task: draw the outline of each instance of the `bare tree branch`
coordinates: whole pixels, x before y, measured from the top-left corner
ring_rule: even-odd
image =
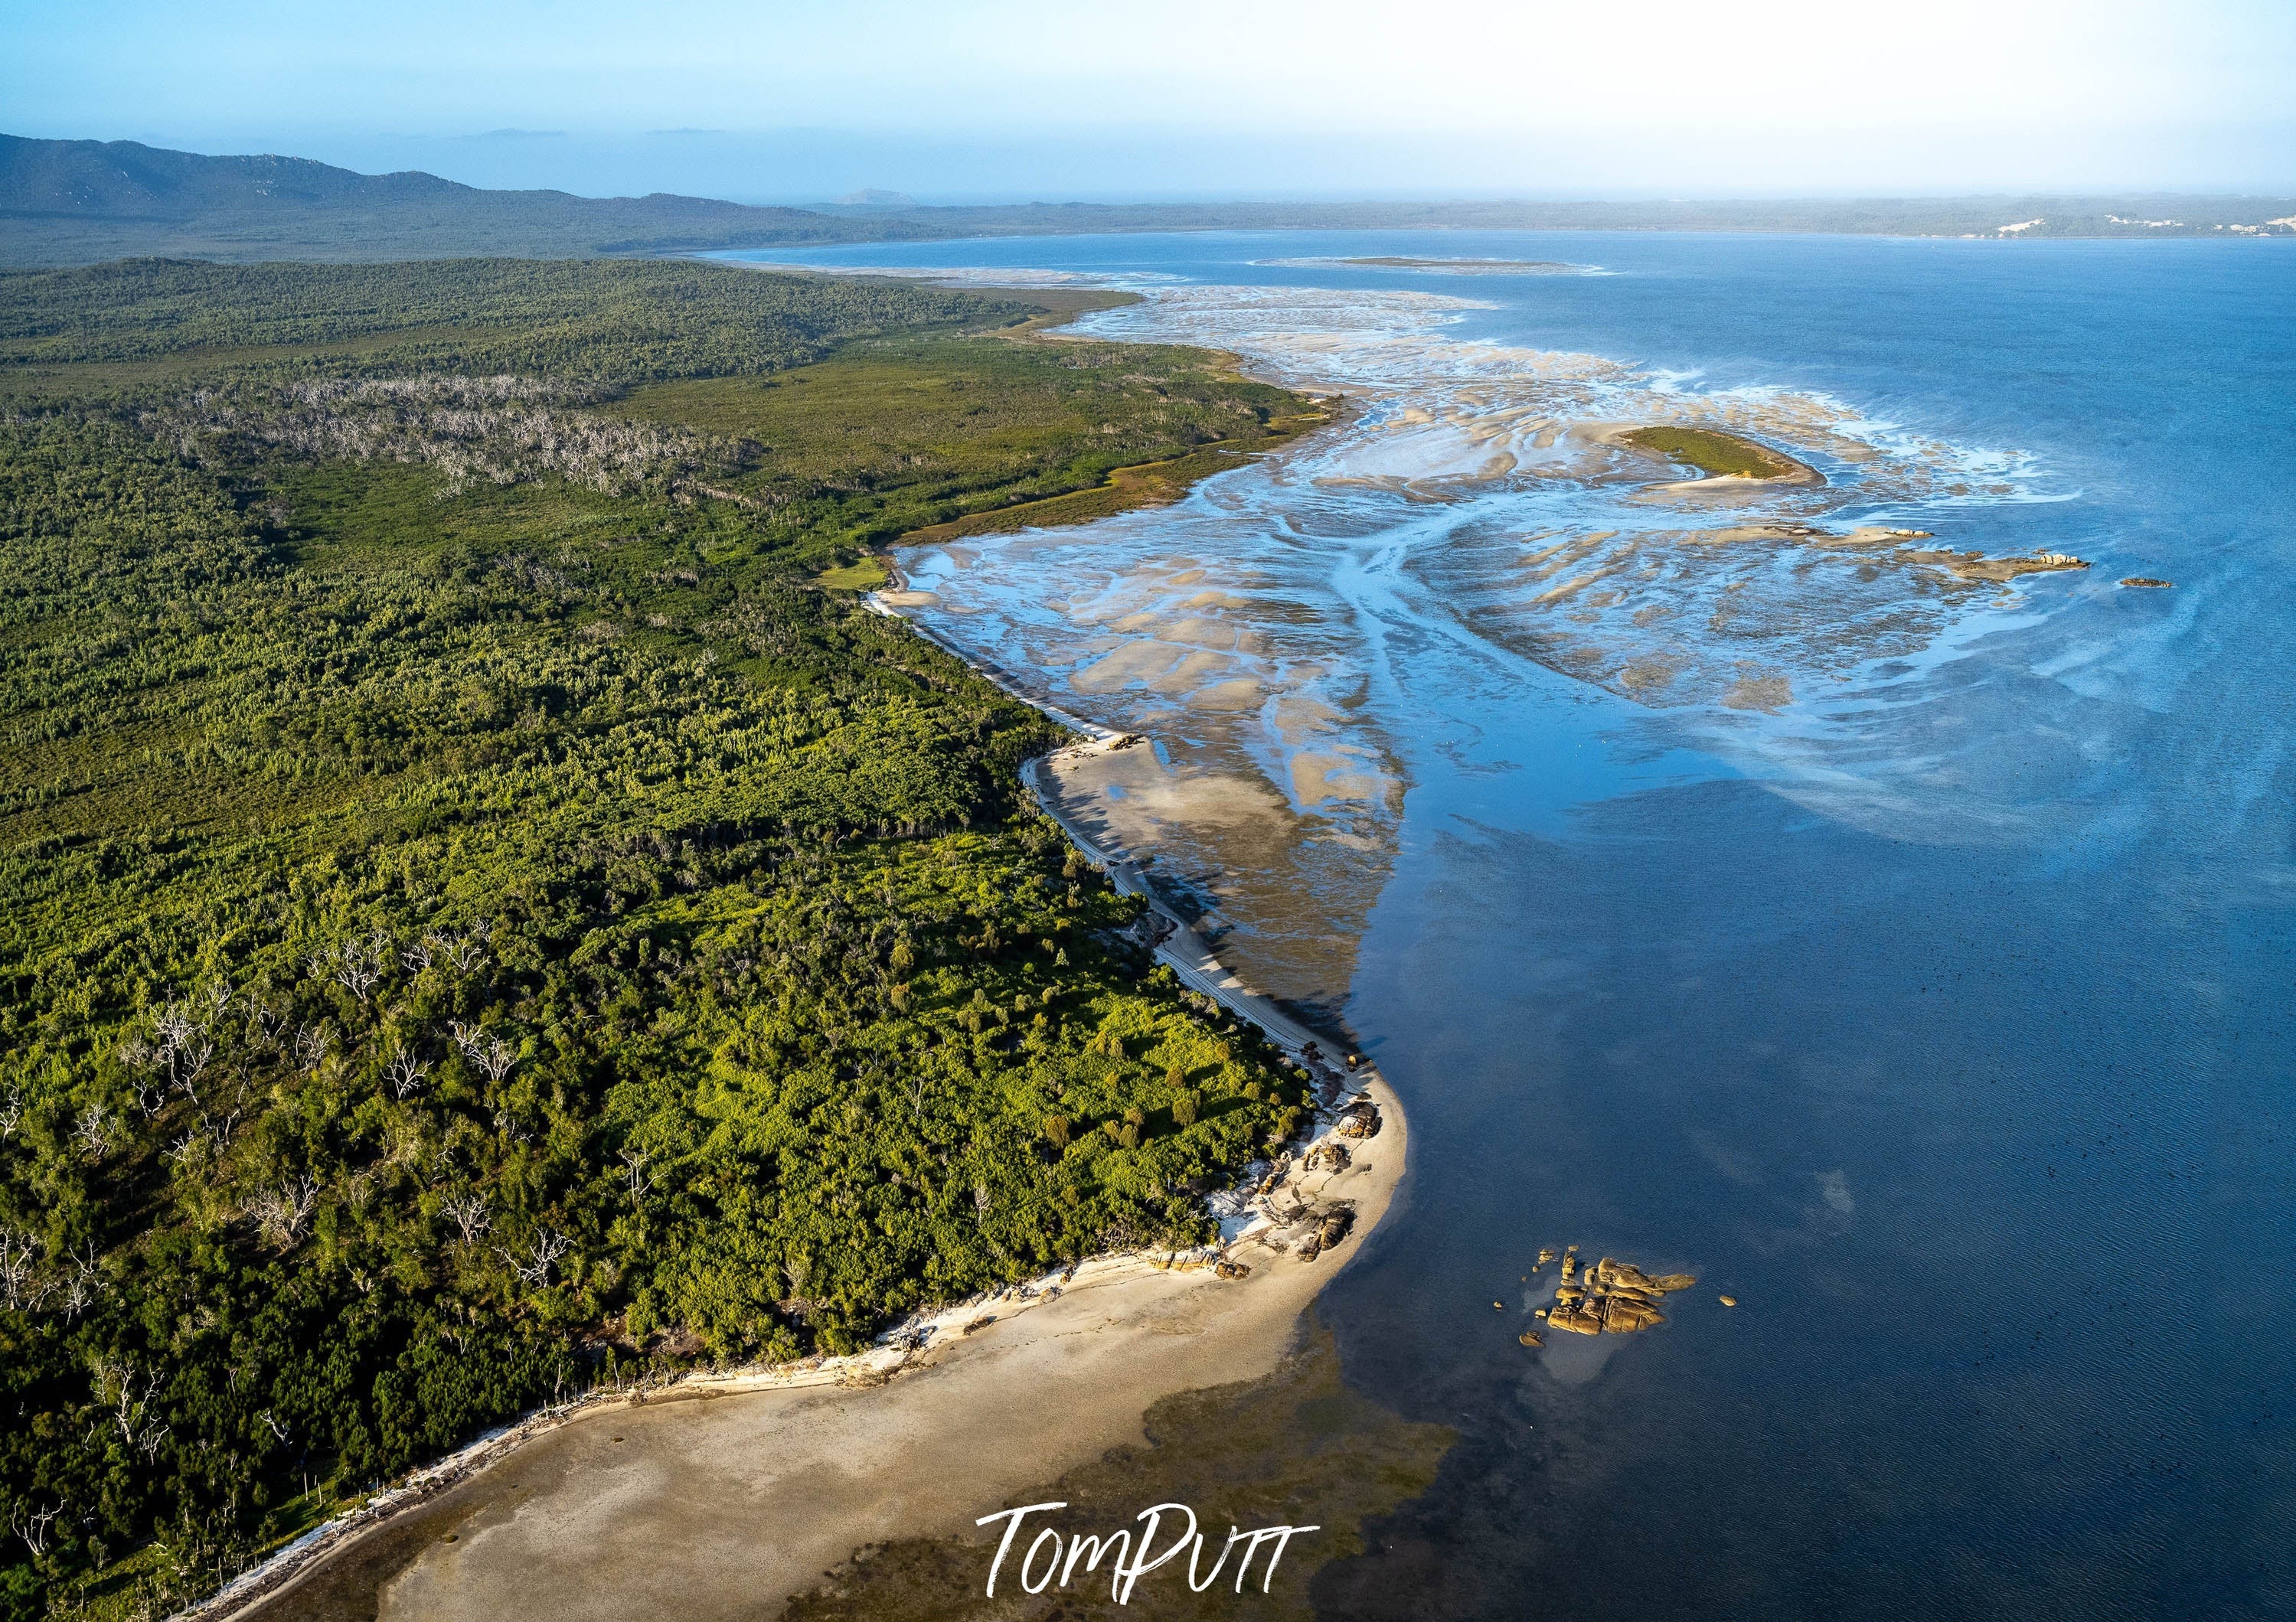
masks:
[[[101,1160],[109,1154],[120,1130],[117,1118],[100,1100],[89,1105],[72,1132],[71,1138],[91,1159]]]
[[[619,1151],[619,1158],[627,1167],[628,1191],[633,1200],[641,1199],[654,1184],[644,1176],[643,1168],[651,1159],[651,1154],[626,1148]]]
[[[47,1548],[50,1527],[59,1515],[61,1506],[36,1511],[28,1501],[24,1507],[11,1516],[11,1528],[25,1543],[36,1558],[45,1553]]]
[[[384,1077],[392,1085],[396,1098],[403,1100],[422,1088],[430,1067],[428,1062],[416,1059],[411,1050],[401,1048],[384,1069]]]
[[[466,1246],[475,1243],[478,1237],[490,1230],[491,1217],[488,1201],[483,1195],[472,1192],[449,1197],[441,1205],[441,1213],[456,1224],[463,1241]]]
[[[31,1237],[12,1229],[0,1229],[0,1304],[12,1310],[30,1310],[48,1290],[39,1283],[35,1270],[38,1252]]]
[[[570,1249],[570,1240],[553,1229],[538,1229],[526,1256],[523,1259],[506,1248],[497,1247],[498,1251],[509,1264],[521,1282],[537,1288],[546,1286],[552,1268]]]

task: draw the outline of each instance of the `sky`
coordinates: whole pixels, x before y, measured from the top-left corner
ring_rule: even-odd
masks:
[[[870,185],[934,201],[1393,196],[1700,196],[2146,189],[2296,193],[2296,0],[1194,0],[1122,7],[1052,0],[0,0],[0,132],[138,141],[203,152],[289,152],[370,171],[417,167],[482,185],[555,185],[592,194],[668,190],[758,201],[810,201]]]

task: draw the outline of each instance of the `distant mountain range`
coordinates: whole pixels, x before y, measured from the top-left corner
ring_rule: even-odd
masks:
[[[656,193],[640,198],[586,198],[562,192],[482,190],[417,171],[373,176],[308,160],[276,156],[204,156],[123,142],[41,140],[0,135],[0,264],[17,266],[71,265],[144,255],[234,261],[290,258],[356,260],[488,255],[570,258],[974,236],[1221,229],[1620,229],[1843,233],[1942,236],[2161,236],[2296,234],[2296,198],[2151,196],[1766,201],[1397,202],[1104,205],[1075,203],[948,208],[916,205],[897,193],[860,192],[827,212]]]
[[[890,233],[870,217],[840,218],[796,209],[751,206],[672,195],[593,200],[558,191],[486,191],[417,171],[371,176],[308,160],[275,156],[208,156],[159,149],[131,142],[56,141],[0,136],[0,262],[19,266],[74,264],[147,254],[235,261],[279,258],[373,259],[472,256],[583,257],[876,239]]]

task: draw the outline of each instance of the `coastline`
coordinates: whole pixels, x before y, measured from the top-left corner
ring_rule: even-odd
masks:
[[[460,1480],[345,1539],[262,1595],[204,1612],[216,1617],[328,1617],[365,1601],[367,1615],[485,1618],[545,1610],[567,1619],[655,1614],[700,1618],[768,1616],[866,1544],[970,1533],[977,1519],[1116,1447],[1143,1443],[1147,1410],[1169,1396],[1264,1378],[1294,1348],[1306,1309],[1390,1209],[1408,1151],[1404,1121],[1383,1082],[1373,1082],[1382,1126],[1341,1171],[1277,1191],[1323,1204],[1351,1202],[1353,1231],[1313,1261],[1272,1249],[1267,1231],[1231,1242],[1226,1254],[1252,1269],[1240,1281],[1138,1255],[1082,1263],[1066,1282],[1023,1298],[1017,1290],[947,1312],[972,1323],[876,1372],[857,1357],[846,1369],[693,1378],[662,1391],[596,1403],[507,1446]],[[376,1571],[340,1570],[369,1538],[404,1528],[403,1549],[381,1551]]]
[[[650,1389],[592,1393],[500,1428],[291,1544],[180,1617],[203,1622],[336,1614],[490,1617],[544,1604],[568,1616],[620,1617],[635,1606],[690,1616],[753,1616],[801,1593],[858,1547],[896,1537],[949,1536],[1025,1489],[1142,1438],[1146,1411],[1166,1397],[1267,1376],[1297,1345],[1307,1309],[1391,1208],[1407,1159],[1407,1126],[1394,1093],[1367,1061],[1349,1075],[1328,1064],[1316,1036],[1219,961],[1206,941],[1160,900],[1130,855],[1094,842],[1062,811],[1049,775],[1055,762],[1138,742],[1044,702],[871,593],[865,601],[1083,738],[1025,762],[1020,777],[1043,811],[1123,892],[1145,899],[1154,958],[1192,988],[1253,1026],[1321,1084],[1315,1126],[1272,1167],[1256,1162],[1235,1190],[1211,1196],[1224,1242],[1203,1252],[1113,1252],[903,1322],[853,1356],[684,1377]],[[1373,1108],[1374,1135],[1350,1140],[1344,1168],[1306,1171],[1307,1152],[1337,1142],[1341,1116],[1362,1101]],[[1300,1258],[1292,1250],[1330,1212],[1344,1209],[1350,1225]],[[641,1503],[614,1481],[636,1465],[650,1480]],[[695,1416],[661,1410],[740,1397]],[[1215,1263],[1241,1264],[1242,1277],[1218,1277]],[[585,1422],[611,1416],[624,1437]],[[770,1449],[773,1462],[761,1475],[752,1454]]]

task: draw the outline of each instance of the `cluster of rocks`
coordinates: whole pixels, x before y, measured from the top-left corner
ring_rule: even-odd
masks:
[[[1585,1335],[1637,1332],[1666,1320],[1657,1303],[1667,1294],[1692,1287],[1697,1281],[1690,1274],[1650,1275],[1632,1265],[1606,1257],[1582,1268],[1573,1245],[1562,1251],[1561,1278],[1553,1306],[1538,1311],[1551,1328]],[[1554,1249],[1542,1248],[1534,1273],[1556,1257]],[[1540,1344],[1531,1331],[1523,1337],[1525,1345]]]
[[[1375,1136],[1381,1126],[1380,1112],[1375,1103],[1367,1098],[1358,1100],[1341,1113],[1334,1127],[1335,1134],[1341,1138],[1362,1140]]]
[[[1352,1226],[1353,1211],[1351,1207],[1342,1205],[1334,1207],[1323,1214],[1316,1228],[1300,1244],[1297,1254],[1301,1261],[1313,1261],[1325,1249],[1334,1247],[1343,1240]]]

